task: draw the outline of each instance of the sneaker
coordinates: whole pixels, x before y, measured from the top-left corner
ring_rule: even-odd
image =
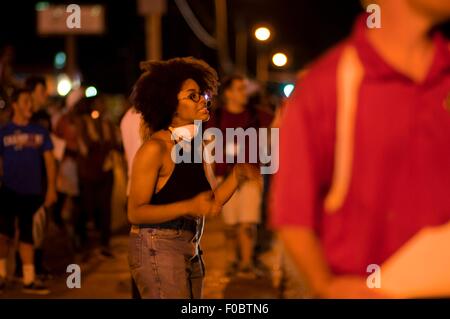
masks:
[[[23,286],[22,291],[23,292],[27,294],[43,295],[47,295],[50,294],[50,290],[44,285],[41,283],[37,281],[33,282],[33,283],[26,285]]]

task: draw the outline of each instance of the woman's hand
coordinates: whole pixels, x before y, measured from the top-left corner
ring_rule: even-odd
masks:
[[[190,215],[197,217],[205,216],[208,217],[212,217],[217,216],[220,212],[222,207],[216,203],[214,199],[214,195],[212,191],[205,191],[192,198],[189,202],[190,208],[189,206]]]

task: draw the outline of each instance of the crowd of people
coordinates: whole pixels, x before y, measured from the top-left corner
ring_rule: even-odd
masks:
[[[51,269],[46,265],[44,243],[51,222],[70,239],[69,245],[75,254],[84,254],[93,244],[89,242],[88,231],[91,220],[100,237],[98,245],[103,256],[113,257],[110,247],[111,227],[111,205],[113,182],[113,168],[115,157],[121,152],[120,133],[109,118],[103,96],[86,97],[82,88],[75,90],[63,101],[50,99],[46,80],[43,76],[35,75],[29,76],[23,82],[7,79],[13,74],[2,74],[2,121],[0,131],[0,156],[2,165],[0,227],[0,289],[5,289],[7,276],[9,248],[16,247],[14,278],[23,279],[23,292],[35,294],[49,294],[44,281],[52,277]]]
[[[8,257],[10,248],[16,248],[14,278],[23,278],[24,293],[47,294],[51,291],[45,285],[46,280],[52,278],[52,272],[45,262],[44,239],[51,223],[66,234],[75,253],[84,254],[92,248],[88,232],[88,225],[93,224],[99,235],[98,246],[100,254],[106,257],[115,257],[110,248],[112,207],[113,171],[114,161],[123,154],[127,161],[130,180],[126,192],[133,204],[131,176],[134,158],[140,147],[156,136],[154,126],[147,122],[137,106],[126,109],[118,126],[109,119],[106,103],[102,95],[90,98],[85,96],[83,88],[72,91],[63,102],[49,95],[46,79],[42,76],[32,75],[21,82],[14,79],[14,85],[6,88],[2,98],[7,102],[2,111],[1,137],[2,179],[1,186],[2,202],[0,226],[1,249],[0,268],[0,288],[5,289],[7,282]],[[229,252],[227,274],[253,278],[262,277],[263,269],[257,258],[257,226],[261,224],[263,184],[261,176],[257,180],[243,183],[229,201],[223,208],[224,231]],[[224,133],[227,127],[269,127],[272,120],[270,106],[262,107],[249,101],[248,81],[244,76],[234,75],[223,79],[219,96],[206,115],[213,117],[210,124],[219,127]],[[230,163],[213,167],[220,183],[234,169]],[[187,184],[178,190],[169,191],[169,198],[177,193],[184,198],[189,188]],[[193,96],[189,95],[185,101],[203,100],[203,95]],[[160,111],[149,117],[155,122],[164,112]],[[224,152],[229,152],[230,146],[224,145]],[[138,175],[148,180],[147,173]],[[244,167],[241,174],[249,174]],[[206,198],[198,200],[201,206]],[[182,183],[175,183],[180,188]]]

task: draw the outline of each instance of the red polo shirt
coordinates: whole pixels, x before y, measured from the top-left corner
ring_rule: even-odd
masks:
[[[301,226],[313,229],[320,238],[328,263],[335,274],[354,274],[365,275],[368,264],[381,264],[394,252],[423,227],[442,224],[450,221],[450,111],[445,106],[450,93],[450,53],[445,39],[439,34],[434,35],[435,53],[434,60],[426,78],[422,83],[416,83],[387,64],[368,42],[365,36],[365,21],[359,18],[352,35],[347,41],[334,48],[313,65],[304,79],[300,81],[286,107],[280,130],[280,168],[275,177],[272,192],[272,212],[270,219],[272,227]],[[341,207],[333,214],[326,213],[323,207],[325,197],[331,186],[333,170],[336,133],[336,68],[345,44],[350,44],[356,48],[365,73],[360,86],[354,138],[354,147],[351,178],[347,194]]]

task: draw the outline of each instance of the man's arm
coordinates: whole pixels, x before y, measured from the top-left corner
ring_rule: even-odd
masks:
[[[57,198],[56,189],[56,165],[54,156],[52,150],[48,150],[43,153],[45,164],[47,179],[47,192],[45,198],[44,206],[49,207],[55,203]]]
[[[376,290],[367,288],[366,278],[358,276],[339,276],[333,275],[329,268],[320,242],[315,233],[310,229],[302,227],[285,227],[279,230],[279,234],[289,254],[302,273],[306,276],[312,296],[318,298],[338,298],[336,299],[347,298],[355,299],[364,298],[383,298],[390,297],[381,294]]]
[[[319,240],[312,230],[304,227],[285,227],[279,230],[280,237],[290,255],[295,263],[299,267],[306,277],[313,295],[321,295],[327,285],[331,279],[331,273],[327,263]]]

